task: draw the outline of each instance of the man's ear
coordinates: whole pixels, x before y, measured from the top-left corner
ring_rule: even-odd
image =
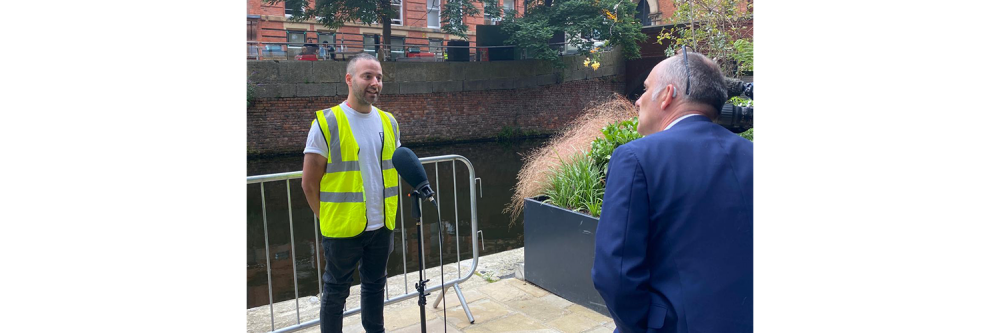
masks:
[[[345,76],[345,84],[346,82],[349,86],[350,84],[352,79],[352,75],[349,73],[348,72]]]
[[[665,110],[670,103],[676,98],[676,90],[673,84],[667,84],[662,93],[661,92],[662,98],[658,96],[658,101],[660,105],[661,110]]]

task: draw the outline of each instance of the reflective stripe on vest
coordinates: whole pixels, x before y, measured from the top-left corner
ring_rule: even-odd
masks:
[[[322,132],[328,148],[326,172],[320,181],[320,214],[319,218],[321,232],[325,237],[336,238],[344,238],[357,236],[367,228],[368,224],[365,193],[358,159],[359,147],[343,110],[339,105],[332,108],[316,111],[316,119]],[[380,117],[383,131],[381,165],[383,185],[384,211],[385,224],[390,230],[394,230],[397,211],[399,190],[397,173],[391,161],[396,145],[398,130],[394,117],[390,114],[372,107]]]

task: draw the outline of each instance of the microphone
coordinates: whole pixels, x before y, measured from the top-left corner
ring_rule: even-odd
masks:
[[[431,188],[424,168],[415,154],[408,148],[404,147],[400,147],[395,150],[392,159],[393,165],[403,180],[414,188],[416,193],[420,199],[427,199],[436,206],[436,202],[433,197],[435,193]]]

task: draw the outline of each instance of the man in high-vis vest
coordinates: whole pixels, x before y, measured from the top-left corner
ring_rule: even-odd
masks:
[[[304,152],[302,187],[310,207],[319,220],[326,263],[320,314],[321,333],[342,332],[343,312],[350,288],[355,267],[360,261],[361,293],[361,320],[365,331],[371,333],[384,333],[383,310],[383,298],[387,260],[393,249],[393,232],[395,228],[399,190],[398,176],[391,159],[396,148],[400,146],[398,124],[392,115],[373,106],[377,102],[382,89],[382,72],[380,64],[372,55],[361,53],[349,61],[345,78],[349,91],[347,100],[336,106],[315,112]]]

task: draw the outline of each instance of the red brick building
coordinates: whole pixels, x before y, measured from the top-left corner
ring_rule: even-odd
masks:
[[[373,52],[375,44],[382,39],[382,27],[378,23],[370,25],[351,23],[346,24],[337,31],[325,27],[314,20],[308,20],[301,22],[290,22],[283,1],[273,5],[267,5],[261,0],[247,0],[247,41],[260,43],[248,44],[248,59],[255,59],[254,54],[263,54],[265,49],[268,51],[265,58],[290,58],[299,52],[299,48],[293,43],[319,43],[326,42],[348,52],[357,52],[367,50]],[[398,6],[400,15],[393,19],[391,42],[393,51],[399,54],[403,52],[403,45],[419,45],[422,52],[438,50],[429,47],[445,45],[449,41],[461,38],[441,32],[440,14],[443,0],[392,0],[394,6]],[[632,0],[638,7],[639,17],[644,26],[663,25],[672,14],[674,9],[672,0]],[[482,4],[474,3],[481,11],[477,17],[465,17],[464,21],[468,26],[468,40],[470,46],[476,46],[476,25],[495,25],[504,19],[486,17],[482,10]],[[524,11],[524,0],[497,0],[506,13],[517,12],[520,16]],[[265,43],[289,43],[290,48],[281,44],[268,45]],[[316,0],[309,0],[313,5]]]

